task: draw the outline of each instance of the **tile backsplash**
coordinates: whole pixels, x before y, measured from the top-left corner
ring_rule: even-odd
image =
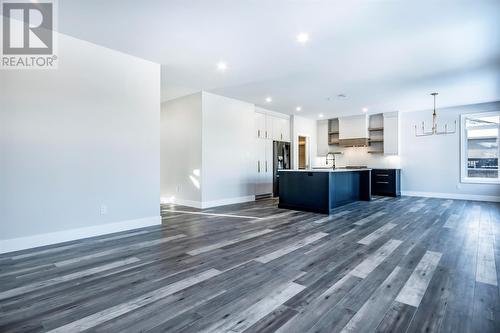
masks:
[[[343,166],[348,166],[365,165],[372,168],[400,168],[400,156],[385,156],[382,154],[376,154],[368,153],[368,147],[350,147],[348,148],[342,148],[338,150],[344,153],[335,155],[336,159],[336,166],[340,167]],[[317,156],[313,162],[313,166],[317,167],[332,166],[330,165],[326,165],[326,160],[325,156]]]

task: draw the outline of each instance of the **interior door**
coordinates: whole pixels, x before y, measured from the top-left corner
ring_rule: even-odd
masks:
[[[301,136],[299,136],[298,139],[298,169],[306,169],[306,138]]]

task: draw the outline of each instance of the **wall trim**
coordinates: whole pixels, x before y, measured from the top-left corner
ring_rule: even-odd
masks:
[[[476,201],[500,202],[500,196],[479,195],[471,194],[444,193],[434,192],[430,192],[408,191],[401,191],[401,194],[405,196],[424,197],[438,198],[451,199],[463,200]]]
[[[217,200],[209,201],[196,201],[180,199],[176,199],[173,203],[175,204],[201,209],[209,208],[239,203],[255,201],[255,195],[249,195],[251,196],[246,196],[229,198]]]
[[[179,199],[176,198],[175,201],[170,202],[168,203],[179,205],[191,207],[201,209],[202,207],[202,205],[200,201],[189,200]]]
[[[208,208],[226,205],[235,204],[239,203],[255,201],[255,195],[249,195],[251,196],[246,196],[230,198],[223,199],[210,201],[205,201],[201,203],[203,209],[204,208]]]
[[[0,253],[4,253],[22,250],[65,242],[113,233],[157,225],[161,225],[161,216],[152,216],[143,218],[128,220],[117,222],[87,227],[54,232],[10,239],[0,240]]]

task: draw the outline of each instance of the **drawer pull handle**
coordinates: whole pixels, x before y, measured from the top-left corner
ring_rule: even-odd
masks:
[[[376,174],[376,176],[382,176],[387,177],[390,175],[386,174]]]
[[[375,183],[380,184],[389,184],[389,182],[384,182],[378,181]]]

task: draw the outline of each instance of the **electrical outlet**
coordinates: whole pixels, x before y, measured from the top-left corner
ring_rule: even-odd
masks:
[[[101,205],[100,208],[100,215],[106,215],[108,211],[108,209],[106,205]]]

